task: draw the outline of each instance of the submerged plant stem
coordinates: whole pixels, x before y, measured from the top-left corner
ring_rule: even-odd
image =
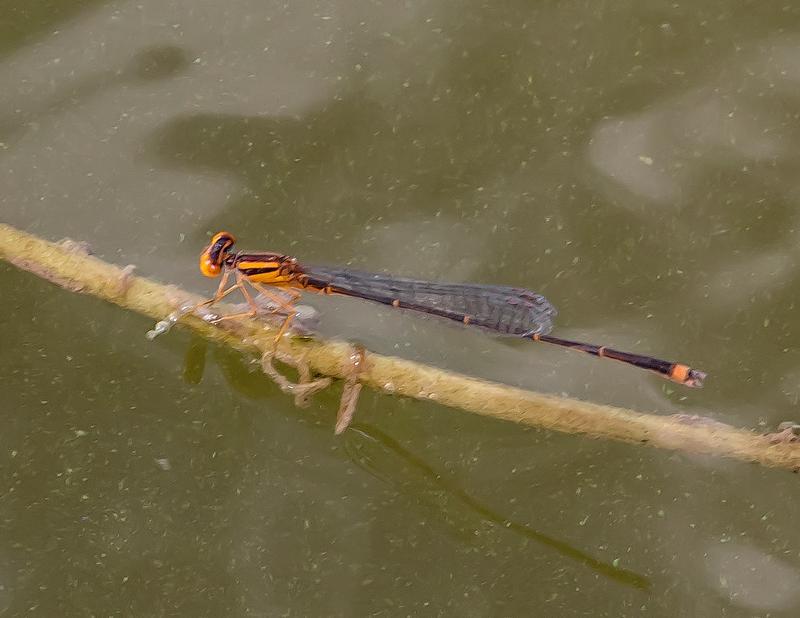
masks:
[[[748,430],[684,416],[661,416],[528,391],[461,375],[411,361],[366,352],[357,377],[359,383],[382,392],[425,400],[483,415],[545,429],[648,445],[676,451],[720,456],[800,471],[800,443],[771,443],[769,438]],[[185,303],[200,302],[200,298],[174,287],[133,275],[131,267],[120,268],[90,255],[77,243],[52,243],[0,223],[0,257],[18,267],[33,273],[71,291],[89,294],[160,321]],[[341,341],[284,336],[279,345],[280,353],[303,359],[316,374],[351,380],[353,346]],[[229,321],[225,326],[215,326],[195,315],[182,317],[179,324],[192,329],[204,337],[246,351],[261,354],[273,349],[277,328],[256,320]]]

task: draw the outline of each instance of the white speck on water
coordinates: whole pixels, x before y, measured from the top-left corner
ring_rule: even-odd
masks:
[[[154,460],[156,463],[162,470],[167,471],[171,470],[171,464],[168,458],[158,458]]]

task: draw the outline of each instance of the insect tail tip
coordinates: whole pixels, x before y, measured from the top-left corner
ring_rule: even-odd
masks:
[[[705,372],[698,370],[690,369],[687,377],[684,382],[687,386],[695,388],[702,388],[707,375]]]

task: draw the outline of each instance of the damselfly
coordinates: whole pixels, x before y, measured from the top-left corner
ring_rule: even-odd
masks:
[[[212,304],[239,288],[249,303],[250,311],[220,317],[224,319],[256,315],[260,310],[243,282],[248,283],[273,302],[277,310],[287,315],[278,333],[280,338],[295,316],[294,304],[300,296],[299,290],[353,297],[451,320],[495,334],[530,339],[573,349],[599,357],[612,359],[650,371],[675,382],[692,387],[701,387],[706,374],[685,364],[621,351],[605,346],[554,337],[550,333],[556,310],[544,296],[523,288],[481,284],[443,283],[397,277],[342,268],[311,266],[299,263],[296,258],[278,253],[233,251],[235,239],[229,232],[216,233],[200,257],[200,270],[207,277],[222,276],[217,292],[206,304]],[[231,273],[235,275],[236,283],[226,288]]]

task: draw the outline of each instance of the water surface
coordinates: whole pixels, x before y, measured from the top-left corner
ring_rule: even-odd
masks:
[[[371,348],[509,384],[652,412],[701,414],[762,432],[799,417],[797,182],[800,9],[780,3],[557,3],[323,2],[35,2],[9,2],[0,32],[0,220],[46,237],[84,239],[102,258],[201,293],[214,289],[196,271],[196,256],[211,231],[229,229],[244,247],[283,250],[304,260],[424,278],[523,285],[546,294],[560,311],[556,333],[691,363],[711,374],[705,390],[685,390],[640,371],[527,342],[507,342],[347,300],[318,300],[324,333],[361,341]],[[200,344],[179,328],[151,344],[144,337],[152,322],[89,298],[72,295],[0,264],[0,389],[3,424],[0,475],[0,612],[12,615],[406,616],[647,615],[794,616],[800,608],[797,476],[744,464],[527,429],[417,401],[364,392],[354,430],[337,439],[331,432],[339,390],[323,393],[301,411],[240,354]]]

